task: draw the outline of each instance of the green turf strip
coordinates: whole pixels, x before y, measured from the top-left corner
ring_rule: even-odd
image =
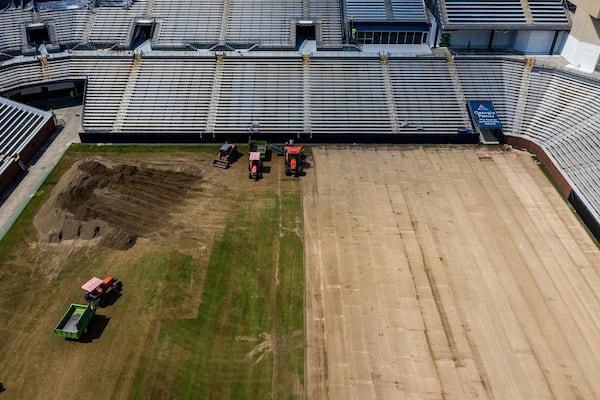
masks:
[[[228,221],[222,236],[214,245],[203,289],[202,300],[196,319],[174,319],[161,321],[158,339],[144,369],[140,370],[134,379],[133,398],[160,398],[168,394],[168,398],[187,399],[237,399],[300,398],[303,390],[303,257],[300,233],[301,209],[299,193],[286,193],[280,197],[275,194],[254,194],[259,197],[240,200],[240,206]]]

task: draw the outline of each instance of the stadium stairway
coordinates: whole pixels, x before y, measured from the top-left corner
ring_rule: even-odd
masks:
[[[448,54],[446,59],[447,63],[448,71],[456,94],[457,100],[461,108],[463,116],[464,127],[470,127],[471,123],[468,114],[467,104],[463,89],[458,74],[454,60],[454,56]]]
[[[141,53],[136,53],[128,75],[128,79],[119,107],[118,111],[117,111],[112,129],[113,132],[122,132],[123,124],[135,87],[136,81],[137,81],[142,62]]]
[[[530,82],[531,72],[534,62],[533,58],[525,58],[523,73],[521,77],[519,92],[514,114],[512,132],[517,133],[521,132],[527,99],[528,99],[528,94]]]

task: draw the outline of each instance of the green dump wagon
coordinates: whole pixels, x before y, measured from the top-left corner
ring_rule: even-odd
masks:
[[[96,308],[92,302],[86,305],[76,304],[71,304],[69,308],[58,325],[54,330],[54,335],[75,339],[79,339],[87,330],[88,326],[95,314]]]
[[[267,141],[255,140],[253,140],[249,142],[249,152],[252,153],[252,152],[256,152],[260,153],[260,161],[264,161],[266,157],[267,149],[268,144]]]

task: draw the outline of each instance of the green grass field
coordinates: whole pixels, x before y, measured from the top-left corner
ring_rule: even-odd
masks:
[[[280,199],[271,193],[241,200],[239,209],[228,221],[222,236],[215,244],[210,260],[197,318],[185,319],[168,319],[160,321],[160,331],[157,342],[144,367],[138,371],[134,384],[133,398],[153,398],[169,393],[175,398],[190,399],[254,399],[277,398],[298,398],[301,394],[303,371],[303,291],[302,242],[296,231],[300,205],[297,194],[286,194]],[[186,278],[188,260],[183,257],[178,260],[180,267],[165,279],[175,281]],[[283,222],[281,229],[277,229],[280,217]],[[256,208],[256,203],[269,206]]]
[[[129,149],[125,147],[88,147],[80,145],[72,148],[50,176],[0,245],[0,326],[4,331],[0,346],[4,361],[0,369],[0,380],[7,389],[2,395],[7,398],[46,398],[48,384],[55,384],[63,399],[94,395],[101,389],[108,398],[149,399],[293,399],[303,397],[304,353],[303,308],[304,285],[301,200],[298,182],[283,176],[275,162],[269,178],[259,183],[248,182],[243,162],[238,173],[234,168],[227,171],[232,176],[239,173],[240,190],[232,190],[223,209],[227,208],[224,223],[215,228],[216,236],[204,261],[193,240],[178,234],[155,243],[142,243],[125,252],[98,248],[73,249],[61,259],[60,271],[49,279],[44,267],[52,257],[52,249],[41,250],[31,244],[37,241],[32,219],[63,172],[76,160],[90,154],[143,159],[147,157],[210,157],[215,149],[178,147],[169,152],[169,146]],[[52,329],[70,302],[82,301],[79,285],[91,275],[102,275],[105,271],[113,273],[125,282],[123,296],[112,306],[99,312],[105,323],[98,335],[82,343],[70,343],[52,335]],[[60,367],[68,363],[77,377],[70,376]],[[64,388],[69,385],[78,388],[69,396]],[[85,370],[91,358],[97,367]],[[17,317],[24,313],[30,317],[22,321]],[[22,385],[28,378],[34,385]]]

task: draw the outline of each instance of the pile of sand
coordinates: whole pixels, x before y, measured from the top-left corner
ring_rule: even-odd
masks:
[[[107,159],[98,157],[92,157],[77,162],[63,176],[52,192],[49,199],[41,208],[34,222],[39,232],[41,240],[52,243],[59,243],[66,240],[88,241],[89,244],[97,244],[116,249],[128,249],[134,245],[137,238],[149,235],[169,226],[169,214],[180,206],[190,192],[199,192],[202,179],[199,169],[183,162],[143,162]]]

